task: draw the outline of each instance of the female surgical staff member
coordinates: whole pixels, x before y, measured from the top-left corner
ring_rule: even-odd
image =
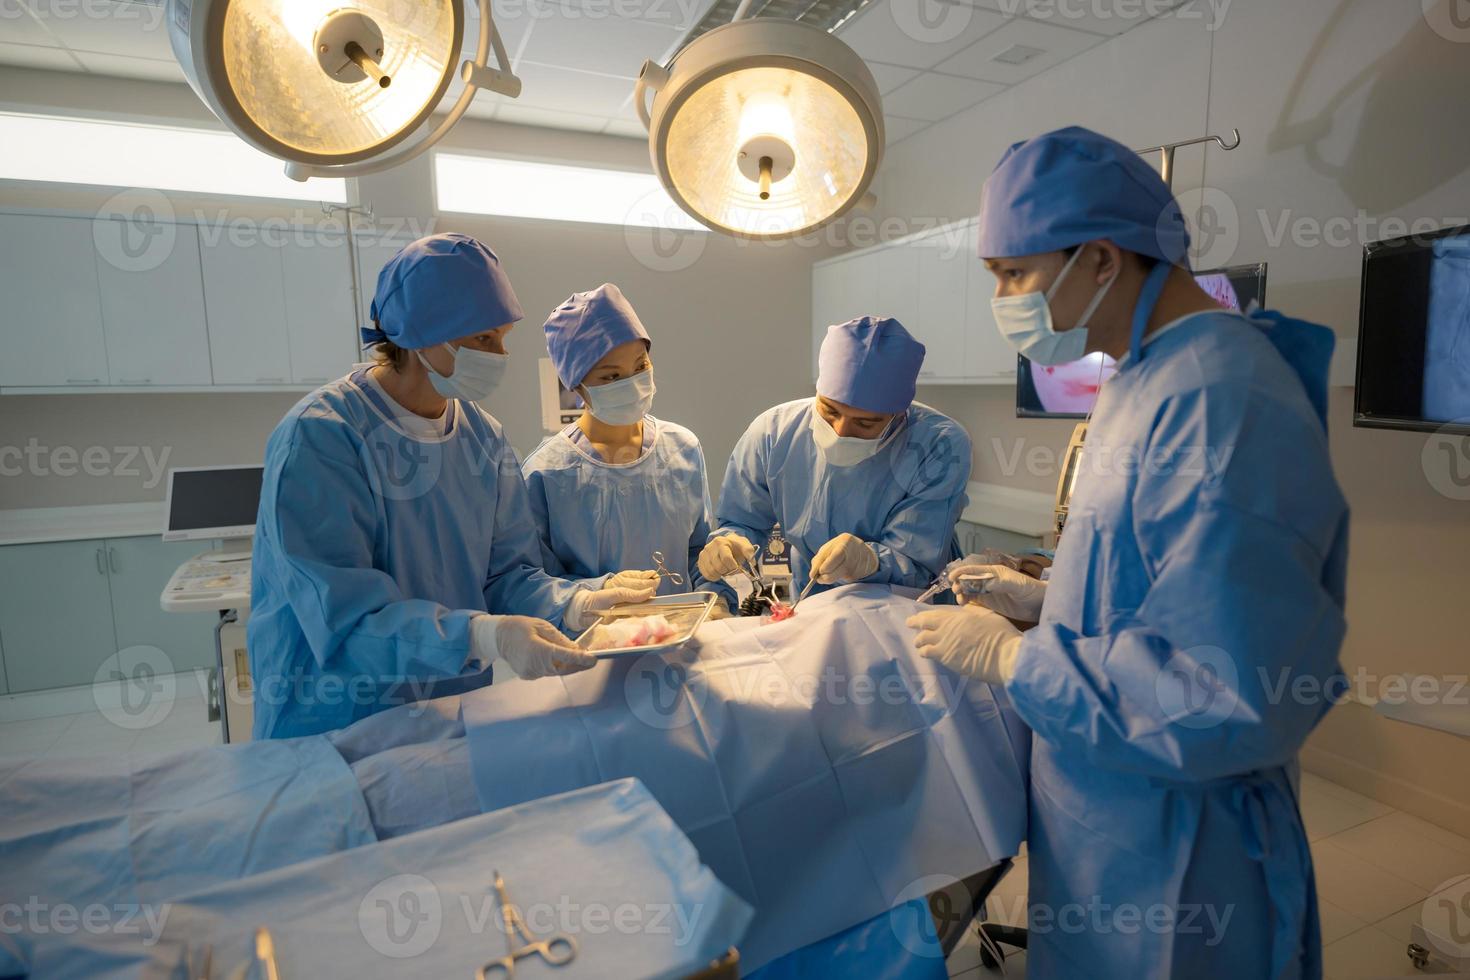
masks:
[[[471,237],[446,233],[419,240],[400,250],[379,275],[366,342],[377,344],[378,364],[317,389],[296,405],[275,429],[268,442],[253,558],[252,611],[247,631],[255,684],[254,738],[278,738],[331,731],[389,706],[488,685],[497,656],[525,679],[586,669],[596,661],[572,646],[553,624],[582,629],[597,610],[650,595],[652,589],[591,591],[543,572],[524,485],[499,423],[475,403],[492,393],[508,362],[503,339],[523,313],[495,253]]]
[[[575,293],[551,313],[544,326],[548,350],[563,385],[581,395],[586,407],[577,421],[544,441],[522,464],[547,568],[555,574],[617,586],[644,587],[654,583],[664,595],[698,588],[692,569],[710,531],[710,504],[704,459],[698,439],[688,429],[648,415],[655,393],[650,337],[633,308],[616,285],[606,284],[587,292]],[[657,551],[665,568],[682,582],[651,569]]]
[[[954,529],[967,500],[965,492],[971,465],[971,441],[959,423],[913,400],[925,349],[896,319],[867,316],[829,327],[820,351],[816,396],[771,407],[753,421],[737,445],[726,472],[717,514],[719,526],[699,557],[700,573],[711,582],[736,573],[766,542],[776,522],[791,545],[792,588],[799,593],[811,577],[822,586],[859,581],[926,587],[958,551]]]
[[[1033,732],[1029,844],[1032,923],[1027,974],[1039,977],[1318,977],[1322,968],[1312,863],[1293,788],[1296,754],[1329,705],[1342,638],[1348,511],[1330,466],[1325,421],[1332,330],[1272,313],[1248,316],[1222,311],[1185,269],[1188,236],[1178,206],[1158,174],[1127,147],[1085,129],[1071,127],[1012,146],[984,186],[978,250],[998,280],[993,310],[1001,331],[1027,356],[1047,365],[1101,350],[1120,362],[1097,402],[1050,582],[1046,587],[998,569],[994,597],[978,598],[1008,617],[1040,622],[1024,634],[982,604],[927,611],[913,617],[919,652],[961,672],[1001,685]]]

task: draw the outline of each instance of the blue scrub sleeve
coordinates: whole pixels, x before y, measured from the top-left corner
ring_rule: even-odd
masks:
[[[280,463],[268,464],[261,514],[266,537],[277,540],[279,548],[257,552],[257,559],[268,554],[272,565],[266,572],[284,583],[293,610],[317,663],[324,668],[381,682],[399,678],[456,676],[465,669],[470,652],[470,622],[481,610],[451,610],[433,601],[404,597],[393,577],[373,567],[378,508],[369,479],[343,426],[314,426],[303,420],[293,431]]]
[[[528,504],[536,525],[539,541],[541,565],[549,575],[575,582],[579,587],[595,590],[603,588],[612,573],[588,578],[569,579],[566,566],[552,548],[549,506],[546,494],[544,478],[540,470],[528,469],[523,464],[521,472],[526,487]]]
[[[688,547],[688,568],[690,572],[690,588],[694,591],[710,589],[723,583],[711,583],[704,579],[698,568],[698,557],[711,534],[713,507],[710,495],[706,460],[701,446],[697,447],[699,466],[699,490],[702,496],[702,509],[691,534]]]
[[[498,614],[531,616],[544,619],[559,627],[567,605],[580,586],[577,582],[551,576],[542,566],[544,552],[529,495],[516,454],[508,447],[498,460],[495,531],[484,594],[488,611]]]
[[[1067,534],[1086,534],[1094,543],[1085,582],[1053,580],[1048,602],[1078,603],[1082,624],[1108,616],[1086,634],[1048,621],[1026,633],[1008,690],[1019,713],[1038,736],[1097,767],[1178,781],[1200,782],[1286,764],[1342,689],[1337,655],[1343,638],[1347,514],[1335,487],[1320,427],[1310,432],[1303,418],[1262,405],[1226,427],[1210,419],[1208,391],[1196,391],[1165,402],[1132,496],[1132,529],[1089,526],[1092,513],[1072,514]],[[1153,473],[1153,460],[1199,458],[1191,450],[1204,445],[1226,465],[1219,478]],[[1107,596],[1134,576],[1147,576],[1143,600],[1135,611],[1109,606]]]
[[[879,560],[878,570],[864,581],[926,588],[953,558],[959,557],[955,534],[956,523],[968,502],[966,491],[972,464],[971,440],[959,426],[947,425],[931,440],[924,442],[924,454],[915,465],[909,462],[913,454],[902,454],[895,466],[895,476],[906,485],[908,493],[890,512],[879,540],[871,542]]]

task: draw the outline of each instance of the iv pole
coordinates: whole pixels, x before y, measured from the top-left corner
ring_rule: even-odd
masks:
[[[1240,145],[1241,139],[1238,128],[1232,128],[1232,142],[1227,144],[1220,135],[1212,135],[1179,142],[1169,143],[1137,150],[1138,154],[1142,155],[1154,152],[1162,152],[1162,163],[1160,173],[1163,180],[1172,191],[1172,179],[1174,167],[1174,151],[1180,147],[1210,142],[1214,142],[1222,149],[1228,151],[1235,149]]]

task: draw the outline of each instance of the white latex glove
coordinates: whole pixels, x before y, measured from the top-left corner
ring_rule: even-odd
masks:
[[[860,581],[875,573],[879,566],[878,556],[871,545],[851,533],[842,533],[831,539],[818,550],[811,563],[811,575],[820,584]]]
[[[576,592],[563,614],[563,621],[569,630],[580,632],[592,626],[599,619],[598,614],[617,605],[642,602],[654,597],[655,583],[649,583],[641,588],[606,588],[598,590],[581,589]]]
[[[732,614],[724,597],[718,596],[712,606],[708,619],[712,621],[724,619],[732,618]]]
[[[707,581],[718,582],[727,576],[743,571],[745,564],[753,558],[756,552],[755,546],[739,534],[722,534],[708,542],[698,557],[698,565],[701,576]]]
[[[1021,633],[1000,615],[976,606],[955,607],[942,606],[915,613],[905,623],[917,631],[916,648],[920,655],[938,662],[952,671],[992,683],[1005,684],[1013,674],[1021,643]]]
[[[517,676],[524,679],[534,679],[553,675],[574,673],[594,666],[597,662],[595,657],[577,648],[555,627],[547,621],[530,617],[485,615],[477,617],[471,623],[472,651],[486,664],[497,656],[508,664]]]
[[[660,581],[660,574],[653,570],[624,570],[608,576],[603,584],[603,588],[616,588],[643,589],[650,586],[656,591]]]
[[[978,604],[1012,619],[1024,622],[1038,623],[1048,584],[1002,565],[952,565],[948,572],[951,582],[956,582],[961,575],[992,575],[984,594],[968,594],[962,589],[955,589],[956,599],[960,605]]]

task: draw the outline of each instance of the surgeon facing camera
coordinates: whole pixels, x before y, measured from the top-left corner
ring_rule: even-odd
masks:
[[[364,343],[373,345],[376,364],[323,386],[296,405],[269,437],[254,551],[253,608],[247,631],[256,682],[254,737],[258,739],[313,734],[335,729],[396,704],[461,692],[489,684],[497,658],[525,679],[584,670],[597,662],[561,632],[585,629],[608,607],[651,597],[654,586],[592,588],[551,576],[543,568],[534,519],[516,459],[499,423],[478,404],[495,392],[509,362],[504,340],[523,313],[496,253],[468,235],[444,234],[418,240],[399,252],[380,273]]]

